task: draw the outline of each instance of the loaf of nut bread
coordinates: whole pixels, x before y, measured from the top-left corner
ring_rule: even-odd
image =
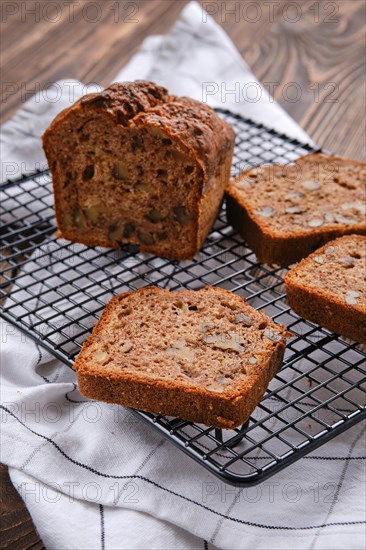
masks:
[[[217,215],[229,177],[235,137],[233,130],[208,106],[192,99],[169,95],[167,90],[150,82],[139,81],[112,85],[102,92],[87,95],[57,116],[43,135],[43,143],[53,181],[56,217],[60,237],[93,246],[98,245],[117,248],[123,243],[138,244],[141,251],[176,259],[191,259],[198,251]]]
[[[304,318],[320,325],[334,332],[362,343],[366,343],[366,291],[365,280],[366,258],[366,237],[354,235],[339,238],[327,244],[303,260],[289,271],[285,279],[288,301],[293,310]]]
[[[270,381],[281,365],[285,349],[286,329],[250,307],[244,299],[226,290],[208,286],[198,291],[183,290],[176,292],[150,287],[142,289],[115,297],[107,305],[99,321],[77,357],[74,367],[77,372],[79,390],[86,397],[155,413],[174,416],[187,420],[223,428],[232,428],[245,422],[262,397]]]
[[[244,172],[231,182],[227,191],[227,208],[228,220],[241,235],[255,253],[259,261],[268,264],[288,265],[301,259],[328,241],[345,234],[366,234],[366,164],[317,153],[305,156],[299,159],[292,165],[278,165],[255,168]]]

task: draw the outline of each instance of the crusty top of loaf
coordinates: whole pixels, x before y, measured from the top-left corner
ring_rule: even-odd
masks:
[[[72,106],[66,109],[59,114],[44,134],[43,139],[47,139],[47,134],[56,130],[58,125],[64,121],[69,114],[81,109],[89,109],[104,112],[113,118],[116,124],[127,127],[155,126],[165,132],[168,137],[175,138],[186,152],[192,151],[196,156],[207,179],[211,176],[233,146],[235,135],[233,129],[214,112],[208,105],[189,98],[170,95],[166,89],[151,82],[145,81],[114,83],[102,92],[89,94],[81,98]]]
[[[365,217],[366,211],[365,197],[366,193],[366,164],[319,153],[314,153],[300,158],[291,165],[283,165],[263,166],[245,171],[232,181],[227,191],[231,197],[244,207],[248,214],[261,228],[264,233],[277,238],[294,236],[299,237],[311,234],[350,228],[358,232],[366,229]]]
[[[165,88],[146,81],[131,82],[115,83],[110,86],[101,92],[88,94],[78,100],[75,105],[92,107],[92,108],[106,111],[114,117],[117,123],[126,126],[130,125],[130,121],[140,113],[145,112],[157,105],[166,102],[169,96]]]
[[[346,307],[352,307],[366,315],[366,295],[365,278],[366,256],[366,237],[358,235],[349,235],[335,239],[308,256],[291,269],[285,278],[286,284],[304,289],[313,294],[321,295]]]

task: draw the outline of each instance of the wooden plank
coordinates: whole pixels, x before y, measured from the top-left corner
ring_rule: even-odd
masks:
[[[63,8],[53,24],[41,17],[39,22],[34,24],[35,15],[30,14],[31,3],[26,2],[27,12],[20,10],[13,16],[9,16],[2,24],[1,34],[5,37],[2,47],[2,73],[3,77],[2,96],[2,120],[8,119],[33,92],[44,88],[61,78],[75,78],[86,83],[93,82],[106,86],[137,49],[146,36],[166,32],[175,20],[187,1],[173,2],[169,0],[141,0],[137,2],[119,2],[108,0],[90,3],[86,0],[80,0],[74,12],[70,17],[68,10]],[[42,7],[38,10],[42,16],[42,8],[51,3],[44,0],[34,3]],[[100,6],[100,14],[90,9],[92,3]],[[50,2],[63,6],[66,2]],[[127,7],[136,5],[135,11]],[[29,26],[29,21],[33,21],[33,26]],[[89,6],[89,11],[82,10]],[[48,18],[53,14],[50,10]],[[18,2],[21,6],[26,3]]]
[[[366,4],[363,0],[323,2],[311,0],[298,0],[296,10],[293,2],[282,0],[271,2],[263,0],[256,5],[251,1],[207,2],[200,0],[231,37],[257,77],[265,83],[276,99],[311,136],[320,145],[350,157],[365,159],[365,28],[364,24]],[[63,7],[58,15],[48,7],[48,0],[35,1],[26,2],[27,12],[8,16],[3,25],[3,80],[8,90],[7,100],[3,104],[3,118],[7,119],[31,93],[61,78],[69,77],[106,86],[149,34],[166,32],[172,24],[187,0],[142,0],[135,2],[136,8],[125,9],[126,3],[107,0],[99,3],[101,7],[99,14],[89,8],[87,0],[79,1],[72,13]],[[40,21],[35,24],[34,4],[39,6]]]
[[[0,531],[0,549],[5,549],[18,550],[26,548],[31,548],[34,550],[40,550],[44,548],[43,544],[34,528],[32,521],[26,508],[12,484],[8,475],[7,469],[4,465],[0,465],[0,516],[1,520]]]
[[[275,21],[266,30],[263,24],[254,42],[247,38],[246,33],[237,33],[236,43],[245,59],[260,81],[272,83],[275,98],[310,135],[319,145],[351,158],[366,160],[365,125],[366,104],[365,69],[366,56],[365,47],[365,30],[366,4],[363,0],[343,1],[321,3],[310,1],[299,1],[297,14],[289,9],[294,3],[285,2],[282,8],[278,10]],[[296,101],[290,100],[295,97],[296,89],[301,96]],[[290,23],[288,19],[299,17],[297,23]]]

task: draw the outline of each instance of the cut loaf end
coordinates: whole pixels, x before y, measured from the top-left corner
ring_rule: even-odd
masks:
[[[148,82],[115,84],[99,94],[89,94],[58,115],[43,136],[44,147],[53,179],[56,216],[60,237],[90,245],[118,248],[124,243],[137,244],[142,251],[176,259],[190,259],[197,253],[217,215],[229,177],[234,143],[234,132],[210,107],[193,100],[169,95],[165,89]]]

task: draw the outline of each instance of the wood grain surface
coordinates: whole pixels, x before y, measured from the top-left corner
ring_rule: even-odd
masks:
[[[257,77],[263,82],[274,97],[313,138],[318,144],[345,156],[366,160],[365,130],[366,96],[365,71],[365,32],[366,2],[362,0],[339,0],[329,1],[299,0],[295,3],[284,0],[255,2],[251,1],[214,1],[202,2],[229,34]],[[87,83],[94,82],[106,86],[149,34],[168,32],[187,0],[144,0],[132,2],[105,0],[91,3],[87,0],[73,0],[67,10],[64,2],[50,2],[46,0],[28,0],[27,2],[5,1],[1,3],[2,15],[2,119],[6,121],[35,90],[42,89],[58,79],[72,77]],[[100,10],[95,9],[94,4],[99,4]]]
[[[366,1],[362,0],[339,0],[329,1],[299,0],[295,3],[286,0],[266,1],[217,1],[205,2],[201,2],[230,36],[258,79],[262,81],[274,97],[309,134],[317,144],[350,158],[366,161],[365,124],[366,115],[365,42]],[[150,34],[167,33],[188,0],[144,0],[131,2],[110,0],[90,1],[86,0],[54,1],[42,0],[12,1],[2,0],[1,5],[1,60],[2,80],[1,113],[2,121],[7,120],[33,93],[62,78],[75,78],[85,83],[94,82],[106,86],[139,47],[143,39]],[[27,511],[8,478],[5,467],[0,468],[0,505],[1,531],[0,548],[24,548],[41,549],[43,545],[33,527]]]
[[[43,549],[44,547],[37,533],[34,528],[32,521],[23,503],[11,482],[5,466],[0,464],[0,516],[1,520],[0,533],[0,548],[16,550],[25,548],[29,549],[38,550]]]

